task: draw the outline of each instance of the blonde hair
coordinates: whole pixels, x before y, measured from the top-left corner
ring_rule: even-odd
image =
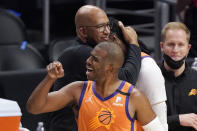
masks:
[[[184,31],[185,31],[186,35],[186,38],[189,43],[190,37],[190,32],[188,28],[187,29],[186,25],[180,22],[168,22],[170,23],[166,24],[162,30],[162,34],[161,38],[162,36],[162,41],[165,41],[166,32],[171,29],[180,29]]]

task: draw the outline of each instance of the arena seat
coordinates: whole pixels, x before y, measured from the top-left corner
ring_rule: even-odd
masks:
[[[6,9],[0,8],[0,44],[7,44],[17,42],[17,43],[21,43],[26,40],[27,40],[27,34],[25,26],[23,22],[20,18],[20,17],[17,16],[12,13]]]
[[[52,61],[58,60],[59,57],[63,51],[64,50],[68,47],[70,47],[70,46],[74,45],[73,40],[74,39],[57,39],[59,40],[54,40],[50,43],[49,50],[49,60]]]
[[[33,45],[27,44],[20,45],[18,44],[12,44],[7,45],[0,45],[0,71],[20,70],[30,70],[40,68],[45,68],[46,66],[46,62],[45,60],[37,49],[32,46]]]

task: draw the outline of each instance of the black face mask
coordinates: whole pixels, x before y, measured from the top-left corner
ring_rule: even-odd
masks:
[[[181,59],[182,60],[176,61],[175,61],[168,56],[169,55],[163,54],[164,59],[170,68],[174,69],[178,69],[179,68],[184,64],[184,60],[186,59],[186,56]]]

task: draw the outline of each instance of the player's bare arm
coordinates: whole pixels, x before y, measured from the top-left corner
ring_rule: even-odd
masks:
[[[159,131],[164,131],[164,129],[161,123],[158,118],[153,111],[149,102],[146,96],[141,92],[138,89],[134,88],[133,89],[130,96],[129,105],[129,110],[131,115],[136,116],[136,118],[141,125],[143,127],[144,131],[156,131],[161,130]]]
[[[69,103],[73,103],[72,102],[77,104],[77,102],[80,96],[80,93],[83,87],[84,83],[85,82],[75,82],[65,86],[61,90],[49,93],[49,91],[56,79],[63,77],[64,75],[63,69],[61,63],[57,62],[50,63],[47,67],[48,74],[46,76],[36,88],[31,95],[27,103],[27,109],[30,113],[37,114],[48,112],[55,111],[64,107]]]
[[[129,102],[129,106],[132,110],[130,111],[133,111],[129,114],[132,114],[133,112],[133,117],[135,113],[136,118],[138,121],[142,126],[145,125],[155,118],[156,116],[152,109],[150,104],[148,100],[144,94],[137,89],[135,88],[133,88],[131,94]]]

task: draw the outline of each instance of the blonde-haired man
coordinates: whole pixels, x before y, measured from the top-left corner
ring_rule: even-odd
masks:
[[[169,131],[193,131],[197,130],[197,88],[196,84],[197,78],[197,72],[188,66],[185,60],[191,47],[189,43],[190,36],[190,32],[186,26],[182,23],[178,22],[171,22],[164,26],[162,33],[162,41],[160,45],[163,55],[164,60],[162,64],[161,63],[161,68],[163,75],[165,79],[165,85],[167,96],[167,112],[168,118],[167,118],[169,129]]]

